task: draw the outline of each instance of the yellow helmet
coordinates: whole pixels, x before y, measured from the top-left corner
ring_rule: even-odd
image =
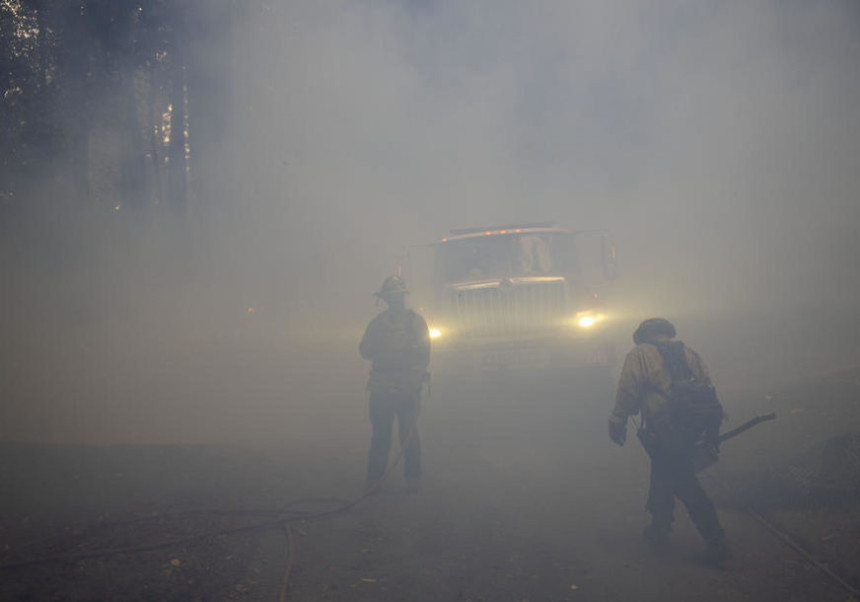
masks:
[[[641,323],[633,335],[634,344],[652,342],[656,336],[665,336],[671,339],[676,336],[676,331],[674,325],[664,318],[649,318]]]
[[[393,275],[386,278],[383,282],[380,290],[373,294],[378,297],[383,297],[393,295],[407,294],[409,291],[404,280],[399,275]]]

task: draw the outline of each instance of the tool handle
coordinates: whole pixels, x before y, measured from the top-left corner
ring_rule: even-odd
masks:
[[[720,435],[718,441],[722,442],[732,438],[763,422],[776,419],[776,412],[764,415],[760,415],[729,431]]]

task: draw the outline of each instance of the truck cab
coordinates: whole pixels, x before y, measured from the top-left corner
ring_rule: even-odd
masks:
[[[614,361],[614,354],[606,332],[613,315],[608,305],[608,284],[615,276],[615,250],[608,232],[594,230],[574,231],[546,223],[533,223],[452,230],[449,235],[428,247],[432,250],[432,266],[423,277],[414,277],[417,301],[429,324],[434,345],[434,357],[439,358],[449,370],[478,372],[590,365],[607,365]]]

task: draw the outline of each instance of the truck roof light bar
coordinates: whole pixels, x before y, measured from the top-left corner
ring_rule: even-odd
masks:
[[[504,233],[525,229],[536,228],[549,228],[556,227],[556,223],[552,222],[534,222],[536,223],[510,224],[498,226],[465,228],[449,230],[451,235],[458,235],[493,232]]]

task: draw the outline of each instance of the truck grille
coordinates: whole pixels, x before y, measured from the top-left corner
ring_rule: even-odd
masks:
[[[507,287],[491,287],[451,291],[450,305],[459,331],[464,334],[479,335],[500,335],[521,334],[554,328],[558,328],[559,321],[566,317],[565,284],[562,280],[535,284],[523,284]]]

